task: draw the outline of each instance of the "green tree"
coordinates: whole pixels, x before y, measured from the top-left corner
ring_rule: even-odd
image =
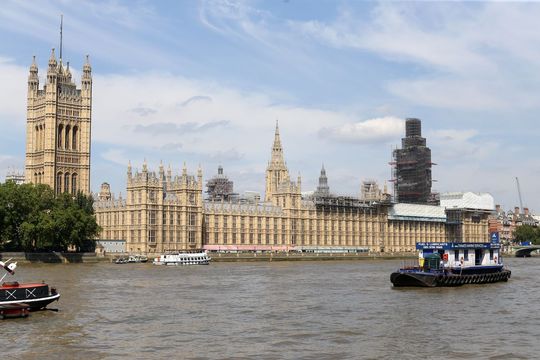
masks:
[[[71,247],[81,251],[92,251],[94,247],[94,239],[100,231],[94,216],[92,197],[79,193],[74,197],[68,194],[62,194],[56,197],[49,186],[28,184],[18,185],[12,182],[0,183],[0,249],[15,251],[36,251],[51,250],[64,251]]]
[[[524,242],[529,241],[535,244],[540,244],[540,228],[527,225],[522,225],[517,227],[514,231],[514,238],[516,242]]]

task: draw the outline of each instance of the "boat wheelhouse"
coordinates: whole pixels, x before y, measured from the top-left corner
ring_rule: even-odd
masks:
[[[193,253],[185,252],[179,252],[177,253],[170,253],[161,255],[159,258],[155,258],[153,262],[154,265],[208,265],[211,259],[206,252],[197,252]]]
[[[433,287],[438,286],[458,286],[466,284],[482,284],[508,280],[512,273],[504,267],[498,243],[454,243],[450,242],[428,243],[418,242],[415,247],[419,252],[419,260],[417,265],[407,266],[391,274],[391,281],[395,287],[410,286]]]

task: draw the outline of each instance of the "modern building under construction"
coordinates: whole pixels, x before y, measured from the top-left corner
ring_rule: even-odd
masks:
[[[431,152],[430,148],[426,146],[426,139],[421,136],[421,120],[414,118],[408,118],[406,121],[406,136],[402,140],[402,148],[393,150],[393,160],[391,164],[393,167],[394,197],[396,202],[404,203],[427,204],[438,204],[438,199],[436,195],[431,193],[432,181],[432,175],[431,168],[433,164],[431,160]]]

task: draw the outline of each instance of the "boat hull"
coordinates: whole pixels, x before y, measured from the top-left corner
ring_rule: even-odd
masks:
[[[447,273],[449,274],[406,271],[398,271],[391,274],[390,279],[394,287],[451,287],[460,286],[468,284],[485,284],[506,281],[511,277],[511,271],[504,269],[496,272],[472,273],[465,274]]]
[[[56,301],[60,298],[60,294],[46,284],[28,284],[8,283],[0,287],[0,308],[7,309],[12,309],[18,307],[27,309],[31,311],[42,309],[54,301]]]

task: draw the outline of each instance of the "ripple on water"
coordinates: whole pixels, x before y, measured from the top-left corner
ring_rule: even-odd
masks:
[[[392,289],[388,274],[399,265],[400,261],[359,261],[268,263],[217,263],[204,267],[156,267],[149,264],[122,266],[112,264],[22,265],[17,276],[26,281],[45,279],[58,288],[62,295],[60,302],[53,304],[61,311],[33,313],[30,318],[1,322],[0,326],[9,328],[0,339],[3,356],[15,358],[77,358],[122,358],[133,356],[148,359],[174,358],[197,359],[374,359],[451,358],[474,359],[535,358],[540,348],[537,342],[540,314],[530,310],[540,299],[540,289],[536,285],[540,272],[540,258],[506,260],[512,267],[513,275],[509,283],[455,288],[417,289]]]

